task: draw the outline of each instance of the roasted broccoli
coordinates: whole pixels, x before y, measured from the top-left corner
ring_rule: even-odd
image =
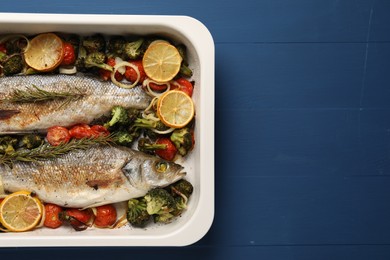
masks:
[[[85,72],[87,69],[85,65],[85,60],[87,56],[87,52],[85,48],[82,46],[81,45],[78,49],[78,54],[77,58],[75,62],[75,65],[78,71]]]
[[[24,66],[24,63],[22,57],[19,55],[13,55],[15,56],[11,56],[5,60],[2,64],[3,68],[3,73],[5,76],[12,75],[19,73],[23,70]]]
[[[131,123],[130,118],[128,112],[125,107],[119,106],[114,106],[111,110],[111,120],[103,125],[107,128],[112,127],[115,125],[128,125]]]
[[[82,45],[86,50],[88,54],[94,53],[97,52],[105,52],[106,45],[106,41],[103,35],[99,34],[95,34],[95,35],[90,36],[83,39],[82,41]]]
[[[130,147],[131,147],[134,141],[138,136],[137,132],[131,133],[127,131],[123,130],[122,130],[115,132],[115,143],[117,143],[119,145]]]
[[[160,131],[164,131],[170,128],[164,124],[160,121],[157,121],[145,118],[137,118],[134,122],[133,127],[144,128],[148,129],[152,129]]]
[[[123,59],[126,59],[127,57],[125,54],[124,47],[126,43],[126,41],[124,37],[122,36],[114,36],[109,39],[107,46],[108,55],[112,57],[119,57]]]
[[[179,45],[176,46],[176,47],[179,52],[180,56],[182,57],[182,61],[179,73],[183,76],[188,78],[192,77],[193,73],[191,69],[188,67],[187,54],[185,45],[181,44]]]
[[[149,215],[153,215],[156,214],[160,215],[169,213],[175,210],[176,204],[174,199],[170,194],[169,192],[162,188],[157,188],[150,190],[144,197],[146,201],[146,209]]]
[[[154,155],[154,151],[161,149],[166,149],[167,144],[157,144],[153,142],[149,139],[145,138],[140,138],[138,141],[138,150],[145,153]]]
[[[148,213],[146,209],[146,200],[143,198],[139,198],[135,199],[131,199],[128,201],[127,218],[127,219],[132,226],[137,227],[144,227],[147,223],[151,217]]]
[[[175,145],[178,150],[179,154],[183,156],[187,155],[187,154],[193,147],[193,139],[192,134],[190,128],[186,127],[185,128],[177,129],[173,131],[170,137],[171,140]]]
[[[9,40],[5,42],[5,49],[7,50],[7,54],[9,55],[22,53],[21,52],[22,50],[20,46],[20,39],[16,38],[15,39]]]
[[[85,58],[84,63],[85,61],[85,67],[88,68],[92,68],[94,67],[99,68],[110,71],[113,71],[113,67],[105,63],[106,59],[106,55],[102,52],[95,52],[88,54]]]
[[[170,190],[171,193],[173,197],[179,196],[183,197],[183,194],[187,199],[192,195],[193,191],[193,186],[189,181],[182,179],[168,186],[167,189]]]
[[[143,51],[142,48],[144,40],[145,39],[141,38],[135,41],[126,43],[124,46],[124,52],[127,56],[127,58],[134,60],[139,58],[141,55]]]
[[[16,138],[9,136],[3,136],[1,137],[0,138],[0,154],[7,154],[11,153],[15,151],[15,148],[18,142],[17,138]]]
[[[21,145],[22,147],[26,147],[27,149],[31,149],[36,148],[43,144],[44,140],[42,136],[35,134],[27,134],[29,135],[24,135],[21,140]]]

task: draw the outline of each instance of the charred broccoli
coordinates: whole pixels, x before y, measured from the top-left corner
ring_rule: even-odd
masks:
[[[188,66],[187,58],[187,54],[185,45],[181,44],[177,46],[176,47],[179,53],[182,58],[182,61],[179,73],[183,76],[188,78],[192,77],[193,73],[191,69]]]
[[[151,190],[145,195],[146,205],[146,209],[149,215],[155,215],[153,214],[162,215],[167,214],[175,210],[176,208],[176,204],[174,199],[170,194],[169,192],[162,188],[156,188]]]
[[[134,123],[133,127],[144,128],[148,129],[152,129],[160,131],[163,131],[169,129],[169,127],[168,127],[160,121],[150,120],[152,119],[141,118],[137,118],[134,122]]]
[[[171,192],[172,196],[179,196],[183,197],[183,195],[188,199],[191,195],[193,192],[193,186],[189,181],[182,179],[172,184],[167,187]]]
[[[18,142],[17,138],[16,138],[9,136],[4,136],[0,137],[0,154],[7,154],[11,153],[15,151],[15,146],[16,146]]]
[[[190,128],[184,127],[186,128],[177,129],[173,131],[170,137],[171,141],[173,142],[178,150],[179,154],[183,156],[187,155],[187,154],[193,147],[193,139],[192,134]]]
[[[12,75],[19,73],[23,70],[24,66],[23,60],[21,56],[19,55],[14,55],[5,60],[2,65],[3,67],[3,73],[5,76]]]
[[[146,138],[140,138],[138,141],[138,150],[145,153],[154,155],[154,151],[162,149],[166,149],[166,144],[157,144]]]
[[[126,54],[127,58],[134,60],[139,58],[141,55],[143,51],[142,52],[142,47],[145,39],[141,38],[135,41],[126,43],[124,46],[124,53]]]
[[[132,226],[139,227],[144,227],[147,223],[151,217],[148,213],[146,209],[146,200],[143,198],[140,198],[136,199],[131,199],[128,201],[127,218],[127,219]]]
[[[131,147],[134,141],[137,137],[138,136],[137,132],[131,133],[127,131],[123,130],[119,130],[121,131],[116,132],[115,137],[115,142],[119,145],[128,146],[126,147]]]
[[[44,140],[40,135],[34,134],[30,134],[22,137],[21,142],[21,146],[28,148],[26,149],[31,149],[36,148],[43,144]]]
[[[82,40],[82,46],[86,49],[87,53],[101,52],[105,52],[106,44],[106,42],[104,36],[100,34],[94,34],[96,35],[89,36]]]
[[[125,59],[127,58],[125,54],[124,47],[126,43],[126,41],[124,37],[120,36],[114,36],[109,39],[107,46],[108,55],[114,57],[119,57],[123,59]]]
[[[113,67],[105,63],[106,59],[106,55],[102,52],[95,52],[88,54],[85,58],[84,63],[85,61],[85,67],[88,68],[92,68],[94,67],[99,68],[110,71],[113,71]]]

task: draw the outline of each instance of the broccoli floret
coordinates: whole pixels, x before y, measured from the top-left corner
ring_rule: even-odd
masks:
[[[179,53],[182,58],[182,61],[179,73],[183,76],[186,77],[191,78],[193,74],[192,70],[188,67],[187,57],[187,53],[185,45],[181,44],[179,45],[176,46],[176,47]]]
[[[148,213],[146,209],[146,200],[143,198],[140,198],[136,199],[131,199],[128,201],[127,218],[127,219],[132,226],[139,227],[144,227],[147,223],[151,217]]]
[[[9,40],[6,42],[5,43],[5,49],[7,50],[7,54],[9,55],[13,54],[17,54],[21,53],[22,49],[21,51],[19,39],[15,38],[17,39]]]
[[[121,59],[126,59],[125,51],[124,49],[126,42],[125,38],[121,36],[114,36],[110,38],[108,43],[107,45],[107,49],[109,56],[118,57],[123,58]]]
[[[15,151],[15,148],[18,142],[17,138],[16,138],[9,136],[4,136],[0,137],[0,154],[9,154]]]
[[[133,143],[137,136],[137,135],[133,133],[128,133],[130,132],[122,130],[117,132],[116,131],[115,138],[115,143],[117,143],[119,145],[130,147],[131,147]]]
[[[35,134],[31,134],[23,136],[21,142],[21,146],[28,148],[26,149],[31,149],[36,148],[43,144],[44,140],[42,137],[42,136]]]
[[[167,187],[171,192],[172,196],[177,197],[175,196],[179,196],[183,197],[183,195],[188,199],[191,195],[193,192],[193,186],[189,181],[182,179],[172,184]]]
[[[87,69],[85,64],[85,60],[87,56],[87,52],[85,48],[82,46],[80,46],[78,50],[78,56],[75,62],[75,65],[78,71],[85,72]]]
[[[140,138],[138,141],[138,150],[145,153],[153,155],[155,150],[164,149],[166,149],[166,144],[158,144],[154,143],[150,140],[146,138]]]
[[[163,131],[169,129],[169,127],[164,124],[160,121],[150,120],[152,119],[141,118],[137,118],[134,122],[133,127],[144,128],[150,129],[154,129],[159,131]]]
[[[1,51],[0,52],[0,62],[1,62],[7,58],[7,57],[6,53],[5,53]]]
[[[112,116],[109,122],[108,122],[103,125],[107,128],[112,127],[115,125],[128,125],[131,123],[129,115],[128,116],[128,112],[125,107],[119,106],[114,106],[111,110],[111,116]]]
[[[169,192],[162,188],[156,188],[151,190],[146,194],[144,198],[145,198],[147,205],[146,204],[146,209],[149,215],[155,215],[153,214],[162,215],[167,214],[175,210],[176,208],[176,204],[174,199],[170,194]]]
[[[170,137],[171,140],[175,145],[178,150],[179,154],[183,156],[187,155],[187,154],[193,147],[193,139],[192,134],[190,128],[186,127],[185,128],[177,129],[173,131]]]
[[[94,34],[96,35],[89,36],[82,40],[82,46],[86,49],[87,53],[101,52],[105,53],[106,43],[104,36],[100,34]]]
[[[92,68],[94,67],[99,68],[110,71],[113,71],[113,67],[105,63],[106,57],[106,55],[102,52],[94,52],[87,55],[84,62],[85,62],[85,67],[88,68]]]
[[[141,38],[137,40],[132,42],[126,43],[124,46],[124,51],[128,58],[133,60],[138,59],[141,55],[143,51],[142,48],[144,40],[145,39]]]
[[[21,56],[19,55],[15,55],[10,57],[3,62],[3,74],[6,76],[15,74],[19,73],[23,70],[24,66],[23,60]]]

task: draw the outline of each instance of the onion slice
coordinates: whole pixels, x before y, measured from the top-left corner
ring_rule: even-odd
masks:
[[[116,85],[122,88],[129,89],[130,89],[136,86],[138,83],[140,79],[140,73],[138,69],[138,67],[131,63],[124,61],[119,63],[114,66],[114,70],[111,74],[111,81]],[[115,73],[121,69],[119,68],[125,67],[123,66],[128,66],[132,68],[136,71],[137,75],[137,80],[131,84],[126,84],[122,82],[117,81],[115,78]]]

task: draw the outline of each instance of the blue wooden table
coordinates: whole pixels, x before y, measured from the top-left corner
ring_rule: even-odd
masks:
[[[216,49],[216,141],[216,206],[214,223],[207,235],[194,245],[181,248],[0,248],[0,259],[38,259],[43,256],[61,259],[93,259],[112,256],[130,259],[376,259],[390,259],[390,0],[296,0],[192,1],[168,0],[128,1],[25,0],[1,2],[0,12],[128,14],[154,14],[189,15],[203,22],[213,35]]]

